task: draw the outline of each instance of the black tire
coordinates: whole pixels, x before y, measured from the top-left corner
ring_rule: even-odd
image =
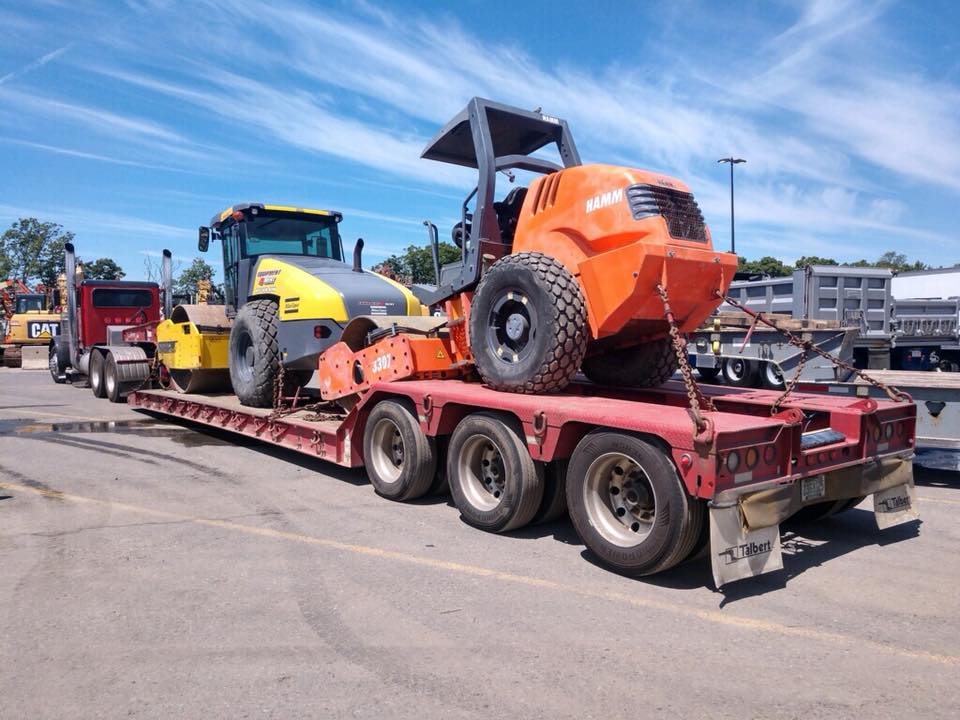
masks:
[[[403,404],[395,400],[383,400],[376,404],[367,419],[364,434],[364,461],[371,483],[378,494],[391,500],[402,501],[417,499],[429,491],[436,475],[436,457],[433,444],[423,432],[417,420]]]
[[[695,549],[706,518],[704,502],[689,497],[670,459],[655,445],[634,435],[623,432],[599,430],[590,433],[581,440],[571,458],[567,482],[567,500],[570,516],[577,533],[587,546],[604,564],[617,572],[631,576],[647,575],[665,570],[685,560]]]
[[[520,528],[529,523],[535,515],[543,497],[544,481],[542,465],[534,462],[522,438],[522,434],[495,413],[477,413],[468,416],[459,423],[451,436],[447,456],[447,475],[454,502],[466,522],[477,528],[493,532],[504,532]]]
[[[785,386],[783,375],[774,363],[770,362],[763,362],[759,372],[761,383],[764,388],[772,390],[783,390]]]
[[[277,336],[278,330],[278,304],[273,299],[259,299],[247,302],[237,313],[230,333],[229,350],[229,369],[231,384],[241,404],[254,407],[273,407],[275,392],[275,380],[279,371],[280,359]]]
[[[446,471],[446,455],[449,438],[446,436],[439,436],[432,438],[434,443],[434,452],[436,460],[436,470],[434,479],[428,491],[427,495],[432,496],[445,496],[450,493],[450,489]]]
[[[94,396],[101,399],[106,397],[107,395],[104,385],[104,372],[105,360],[104,356],[101,352],[94,350],[90,356],[88,371],[88,381],[91,389]]]
[[[669,380],[678,367],[676,354],[669,338],[663,338],[633,347],[601,353],[586,358],[583,364],[583,372],[593,382],[604,385],[632,387],[657,387]]]
[[[720,373],[720,368],[697,368],[698,375],[703,382],[710,383],[715,383]]]
[[[122,392],[116,360],[112,353],[107,353],[103,365],[103,384],[106,397],[113,403],[120,403],[125,402],[125,397]]]
[[[62,384],[66,382],[66,376],[61,367],[60,366],[59,355],[55,345],[51,344],[49,348],[48,366],[52,378],[55,383]]]
[[[559,261],[539,253],[526,252],[503,256],[484,275],[473,298],[470,315],[471,349],[477,369],[486,384],[496,390],[533,394],[559,390],[566,386],[578,371],[586,349],[586,308],[578,282]]]
[[[567,512],[566,489],[566,476],[569,463],[567,459],[551,461],[544,466],[544,487],[543,498],[531,524],[536,524],[552,522],[564,516]]]
[[[754,361],[744,358],[728,358],[723,361],[722,373],[724,384],[734,387],[758,387],[758,378],[757,365]]]

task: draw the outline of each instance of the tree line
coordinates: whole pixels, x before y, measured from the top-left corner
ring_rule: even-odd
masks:
[[[802,256],[792,265],[770,256],[764,256],[757,260],[748,260],[740,255],[738,259],[738,272],[776,277],[790,276],[795,270],[814,265],[841,265],[853,267],[863,267],[886,268],[896,272],[916,271],[934,269],[930,266],[920,261],[910,261],[905,254],[894,251],[886,251],[874,261],[863,259],[852,262],[841,263],[834,259],[815,256]],[[960,267],[959,263],[952,267]]]
[[[30,217],[17,219],[0,237],[0,279],[17,279],[29,284],[41,283],[48,287],[55,287],[58,275],[63,272],[65,244],[74,240],[74,233],[65,229],[58,223],[41,221]],[[214,269],[200,257],[195,259],[175,277],[174,293],[188,295],[196,293],[198,280],[213,280]],[[83,262],[83,274],[86,279],[105,280],[121,280],[127,276],[123,268],[112,258],[102,257],[88,262]],[[159,263],[147,258],[144,270],[147,280],[156,281],[160,279]],[[213,285],[213,295],[222,297],[222,289],[217,285]]]

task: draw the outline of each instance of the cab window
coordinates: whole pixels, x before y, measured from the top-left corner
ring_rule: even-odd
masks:
[[[93,307],[98,308],[130,308],[145,309],[150,307],[153,303],[152,293],[145,289],[126,289],[102,288],[93,290]]]
[[[342,260],[340,241],[335,217],[309,215],[299,216],[287,214],[279,215],[262,214],[244,221],[243,256],[247,257],[268,254],[309,256]]]

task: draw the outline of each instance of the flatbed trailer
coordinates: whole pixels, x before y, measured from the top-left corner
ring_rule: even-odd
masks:
[[[182,394],[162,389],[136,389],[126,397],[138,409],[246,436],[348,467],[366,467],[377,493],[398,501],[448,486],[466,521],[486,531],[507,531],[561,514],[566,506],[580,539],[611,569],[629,575],[653,574],[678,564],[708,546],[716,585],[782,568],[779,524],[799,511],[831,514],[872,495],[879,528],[917,519],[912,473],[916,412],[913,402],[811,393],[793,394],[771,415],[780,392],[705,386],[702,393],[715,408],[703,411],[705,426],[697,433],[684,385],[675,381],[651,390],[613,389],[577,381],[558,394],[526,395],[500,392],[464,380],[434,379],[374,383],[347,412],[331,406],[278,410],[243,407],[233,395]]]

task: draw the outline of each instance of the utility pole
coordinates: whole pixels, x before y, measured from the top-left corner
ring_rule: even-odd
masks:
[[[730,252],[735,254],[735,233],[734,210],[734,165],[747,162],[744,159],[731,157],[719,159],[717,163],[728,163],[730,167],[730,196],[731,218],[731,241]]]

